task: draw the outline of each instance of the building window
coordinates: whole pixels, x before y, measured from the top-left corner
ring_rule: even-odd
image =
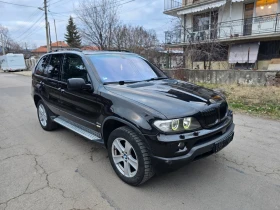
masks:
[[[256,5],[256,17],[259,16],[263,16],[267,15],[276,14],[277,12],[278,4],[278,0],[257,0]]]
[[[210,13],[209,12],[201,14],[193,15],[193,29],[194,33],[196,31],[208,30],[209,29],[210,21]]]

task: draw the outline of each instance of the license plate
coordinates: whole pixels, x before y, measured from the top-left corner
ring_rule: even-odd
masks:
[[[216,154],[218,152],[228,145],[233,139],[233,133],[231,136],[226,139],[223,140],[215,143],[214,146],[213,150]]]

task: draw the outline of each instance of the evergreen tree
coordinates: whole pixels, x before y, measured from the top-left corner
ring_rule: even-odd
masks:
[[[76,26],[74,22],[72,17],[70,16],[66,30],[65,38],[67,43],[70,47],[77,48],[81,47],[81,38],[78,31]]]

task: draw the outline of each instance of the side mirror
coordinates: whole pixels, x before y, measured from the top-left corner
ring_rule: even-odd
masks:
[[[74,91],[83,90],[92,90],[92,88],[90,84],[86,84],[84,79],[80,78],[71,78],[67,80],[67,89],[70,90]]]

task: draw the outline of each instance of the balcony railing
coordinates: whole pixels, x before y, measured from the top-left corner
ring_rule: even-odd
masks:
[[[164,3],[164,11],[169,10],[170,10],[182,7],[182,2],[179,0],[175,1],[177,0],[165,0]]]
[[[229,21],[225,22],[221,22],[215,25],[207,25],[199,26],[191,28],[181,29],[170,31],[165,32],[165,44],[193,43],[202,41],[213,40],[228,40],[245,37],[256,37],[268,34],[272,34],[279,33],[280,37],[280,14],[276,14],[274,15],[258,16],[258,17]]]
[[[201,3],[204,2],[213,1],[211,0],[165,0],[164,3],[164,11],[166,11],[179,8],[182,7],[188,6]]]

